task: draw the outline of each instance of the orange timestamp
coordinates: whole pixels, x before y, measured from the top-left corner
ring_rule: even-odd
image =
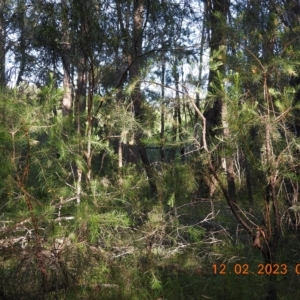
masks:
[[[249,265],[247,264],[235,264],[231,267],[227,267],[227,265],[222,263],[223,264],[213,264],[213,273],[215,274],[224,275],[229,274],[246,275],[250,274],[265,275],[284,275],[288,273],[288,268],[287,264],[258,264],[257,269],[255,270],[251,270],[250,272]],[[294,269],[294,272],[299,275],[300,275],[300,264],[297,264]]]

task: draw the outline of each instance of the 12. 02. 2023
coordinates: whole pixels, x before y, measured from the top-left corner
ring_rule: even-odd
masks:
[[[272,274],[273,275],[284,275],[288,273],[288,268],[287,264],[258,264],[257,269],[255,270],[250,270],[248,264],[236,264],[229,267],[226,266],[228,265],[221,263],[223,264],[213,264],[213,273],[216,274],[223,275],[230,274],[245,275],[249,274],[268,275]],[[295,273],[299,275],[300,275],[300,264],[297,264],[294,269]]]

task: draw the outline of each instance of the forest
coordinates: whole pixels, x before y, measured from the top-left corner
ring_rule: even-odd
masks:
[[[300,299],[300,203],[300,2],[295,0],[5,0],[0,1],[0,299],[86,299],[129,300],[256,299],[279,300]]]

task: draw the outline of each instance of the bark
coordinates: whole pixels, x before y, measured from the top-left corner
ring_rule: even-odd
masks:
[[[218,50],[220,46],[224,46],[226,43],[225,39],[226,37],[226,33],[222,22],[226,20],[229,10],[229,6],[230,4],[229,0],[211,0],[207,2],[210,26],[211,33],[209,43],[210,50],[211,54]],[[204,115],[207,121],[207,129],[210,136],[215,136],[217,133],[217,131],[213,131],[214,128],[221,125],[222,103],[222,99],[218,96],[214,101],[212,107],[207,110]],[[212,84],[218,84],[217,76],[217,72],[211,69],[209,73],[208,88],[208,92],[211,93],[213,92],[212,88]],[[219,70],[222,74],[224,71],[224,66],[220,66]],[[225,60],[225,50],[221,55],[224,56],[220,59]],[[219,18],[217,18],[222,15],[222,21]]]
[[[123,167],[123,149],[121,139],[118,144],[118,167],[121,168]]]
[[[251,208],[253,208],[254,204],[252,188],[251,177],[250,167],[246,155],[244,158],[244,164],[246,180],[247,192],[248,200]]]
[[[171,159],[173,160],[175,159],[176,151],[176,146],[179,136],[179,118],[180,114],[179,89],[179,80],[178,63],[178,59],[176,56],[173,68],[173,75],[175,83],[175,88],[176,92],[174,101],[173,116],[173,122],[172,126],[173,136],[173,140],[172,155]]]
[[[226,163],[226,171],[227,183],[228,193],[231,200],[231,201],[236,202],[236,191],[234,173],[234,163],[232,154],[228,154],[225,159]],[[230,132],[228,126],[227,117],[228,119],[227,106],[226,102],[222,101],[222,114],[223,132],[225,139],[229,143]],[[230,144],[227,146],[230,147]]]
[[[135,88],[132,94],[132,98],[135,116],[135,117],[139,122],[143,123],[143,96],[141,92],[141,86],[139,78],[141,69],[143,64],[142,57],[142,43],[144,15],[144,5],[143,0],[134,0],[133,21],[132,46],[131,53],[129,59],[129,66],[130,64],[129,74],[130,80],[133,81],[137,80]],[[147,156],[146,149],[141,140],[143,134],[140,129],[135,136],[138,147],[139,153],[147,175],[151,194],[154,198],[157,194],[157,190],[154,177],[154,171],[150,164],[149,160]]]
[[[20,64],[18,76],[16,82],[16,86],[18,86],[22,80],[22,77],[24,73],[26,64],[27,63],[26,54],[26,45],[25,38],[26,40],[25,20],[25,1],[19,1],[18,6],[18,16],[19,14],[18,21],[18,25],[20,29],[20,39],[19,37],[20,45],[20,49],[19,47],[20,55]]]
[[[71,114],[72,112],[72,97],[71,92],[70,73],[70,61],[68,56],[66,56],[64,60],[64,64],[63,70],[64,74],[63,81],[64,94],[62,104],[63,117]]]
[[[161,98],[160,117],[161,126],[160,133],[160,143],[161,141],[160,150],[161,162],[165,162],[164,140],[165,126],[165,110],[164,106],[165,94],[165,72],[166,64],[164,55],[162,59],[161,74]]]
[[[180,152],[182,162],[184,159],[184,146],[182,146],[183,139],[182,128],[181,108],[179,80],[180,79],[178,67],[179,67],[179,61],[178,57],[175,57],[175,61],[173,67],[173,75],[175,83],[175,95],[173,113],[173,129],[172,127],[173,135],[173,141],[172,156],[172,160],[174,160],[176,155],[176,151],[178,148],[178,141],[180,144]]]
[[[62,108],[63,116],[66,116],[72,113],[72,106],[71,83],[71,66],[70,59],[71,45],[69,27],[68,14],[67,16],[68,6],[68,0],[62,0],[61,4],[62,6],[62,26],[63,30],[62,51],[63,74],[63,82],[64,94],[62,104]]]
[[[128,40],[129,25],[127,21],[129,17],[130,8],[128,7],[130,4],[128,1],[126,11],[122,12],[123,7],[121,7],[121,3],[117,1],[116,4],[118,24],[120,28],[123,41],[125,46],[121,47],[117,45],[114,50],[115,54],[116,68],[117,72],[116,73],[117,81],[116,79],[117,91],[116,97],[117,103],[121,105],[124,101],[123,100],[123,90],[127,75],[124,76],[124,71],[126,74],[126,67],[128,55],[128,50],[129,46],[128,44]],[[130,162],[128,151],[128,145],[125,146],[123,150],[123,143],[119,137],[118,148],[118,167],[121,168],[123,167],[123,161],[125,158],[125,162],[128,163]],[[121,50],[122,55],[121,59],[118,57]],[[123,14],[126,16],[123,18]],[[122,154],[124,150],[124,155]],[[125,18],[125,23],[124,21]]]
[[[203,18],[201,34],[200,51],[199,50],[200,54],[199,60],[198,79],[199,83],[198,84],[198,88],[196,92],[196,105],[198,108],[199,110],[200,104],[200,92],[202,89],[203,85],[202,81],[203,69],[203,58],[204,52],[205,38],[206,40],[205,35],[206,26],[205,24],[206,20],[207,19]],[[208,5],[204,4],[204,15],[207,15],[207,6]],[[195,123],[197,123],[198,119],[198,114],[195,110]],[[195,138],[196,139],[197,139],[196,135]]]
[[[94,71],[94,67],[93,62],[91,62],[91,66],[88,75],[89,73],[89,80],[88,97],[87,118],[87,149],[86,153],[87,167],[88,168],[87,175],[87,182],[89,183],[91,182],[92,168],[92,159],[93,155],[92,146],[92,130],[93,124],[92,120],[93,118],[92,114],[93,104],[93,100],[95,85]]]
[[[0,3],[0,87],[4,87],[6,86],[5,67],[5,63],[6,45],[6,27],[4,13],[3,14],[4,8],[4,4],[2,0]]]
[[[211,95],[216,94],[216,90],[221,92],[214,98],[212,106],[205,111],[204,116],[207,122],[208,142],[210,144],[216,135],[221,134],[220,130],[216,130],[216,127],[220,127],[223,126],[223,133],[226,139],[229,137],[229,132],[228,125],[226,120],[227,116],[227,106],[221,94],[223,88],[219,78],[218,73],[224,74],[225,72],[224,62],[225,64],[226,51],[225,47],[226,43],[226,31],[223,24],[225,25],[229,11],[230,0],[212,0],[207,2],[207,7],[211,33],[210,36],[209,43],[211,55],[213,55],[215,51],[220,51],[219,60],[221,60],[222,64],[217,70],[210,70],[209,74],[208,89],[208,98]],[[234,177],[233,159],[231,155],[225,158],[226,166],[227,181],[228,191],[231,201],[236,202],[236,195]],[[222,158],[217,156],[212,161],[213,167],[216,171],[219,168]],[[210,191],[214,190],[214,186],[210,186]],[[209,182],[214,183],[213,178]]]
[[[81,55],[77,69],[77,81],[76,102],[76,107],[77,125],[77,129],[78,133],[83,134],[83,127],[81,123],[81,117],[84,112],[85,112],[86,108],[86,101],[87,81],[86,62],[85,58]]]
[[[185,160],[185,148],[183,143],[184,141],[183,137],[182,120],[182,112],[181,108],[183,108],[183,116],[185,112],[184,102],[181,106],[181,99],[179,93],[179,89],[178,91],[178,133],[180,144],[180,151],[181,161],[184,162]],[[183,68],[181,69],[182,73],[182,82],[181,86],[183,86]]]

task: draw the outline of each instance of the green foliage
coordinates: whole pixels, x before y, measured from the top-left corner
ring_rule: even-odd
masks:
[[[260,299],[266,297],[271,277],[257,274],[258,264],[267,262],[267,258],[263,251],[252,248],[253,239],[245,231],[245,222],[254,236],[258,226],[267,233],[263,241],[268,241],[276,258],[273,263],[287,263],[289,274],[276,276],[278,299],[297,299],[299,280],[293,271],[300,258],[298,231],[300,218],[299,193],[299,40],[299,6],[296,1],[279,3],[235,1],[229,8],[226,1],[213,1],[209,7],[202,1],[184,4],[155,1],[101,1],[47,3],[33,2],[28,7],[24,2],[0,4],[0,17],[4,35],[0,34],[1,56],[8,59],[13,66],[8,73],[5,59],[0,61],[1,85],[5,84],[15,69],[19,71],[18,83],[25,78],[36,81],[38,86],[23,81],[16,89],[0,89],[0,297],[10,299],[197,299]],[[212,264],[225,264],[228,271],[240,264],[249,266],[250,274],[213,274]],[[70,86],[73,103],[68,113],[62,111],[61,102]],[[149,196],[149,182],[155,187]],[[140,15],[134,10],[142,4]]]
[[[171,165],[167,165],[163,166],[161,180],[159,183],[159,187],[162,199],[168,199],[166,204],[171,207],[178,206],[188,200],[191,194],[192,194],[196,187],[194,172],[190,165],[186,164],[182,164],[178,162]]]

